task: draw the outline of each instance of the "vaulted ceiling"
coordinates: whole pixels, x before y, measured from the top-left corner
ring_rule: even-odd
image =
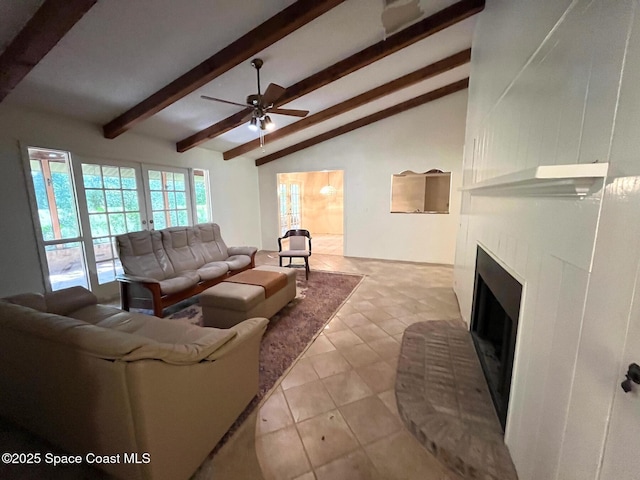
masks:
[[[83,120],[100,126],[108,139],[134,132],[174,142],[179,152],[198,146],[224,152],[226,160],[241,155],[256,159],[258,165],[350,130],[465,88],[475,16],[485,6],[483,0],[298,0],[191,0],[183,3],[172,0],[44,0],[11,0],[0,3],[0,94],[2,102]],[[272,114],[277,127],[261,147],[246,122],[238,121],[247,114],[242,107],[200,99],[206,95],[244,104],[247,95],[256,93],[255,71],[249,64],[254,56],[264,60],[261,76],[262,90],[271,82],[286,87],[281,108],[310,110],[307,119]],[[385,32],[382,19],[388,20],[394,13],[399,26],[395,31]],[[37,21],[44,9],[49,22]]]

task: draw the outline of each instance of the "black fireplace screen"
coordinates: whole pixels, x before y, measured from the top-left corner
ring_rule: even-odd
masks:
[[[478,354],[501,425],[505,428],[512,373],[522,289],[522,285],[480,247],[477,249],[476,269],[471,326],[471,332],[475,347]]]

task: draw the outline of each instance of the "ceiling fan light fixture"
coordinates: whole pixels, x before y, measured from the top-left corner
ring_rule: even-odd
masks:
[[[249,130],[259,133],[260,145],[264,146],[265,131],[271,131],[275,129],[276,125],[267,113],[271,111],[272,114],[287,115],[297,117],[305,117],[309,112],[305,110],[289,109],[283,109],[277,108],[277,102],[287,93],[285,88],[271,82],[262,94],[260,79],[260,70],[264,62],[259,58],[254,58],[251,62],[251,66],[255,69],[256,73],[257,93],[248,95],[244,104],[205,95],[200,96],[204,99],[214,101],[241,107],[248,110],[245,116],[242,117],[243,122],[249,120],[248,126]]]
[[[264,119],[264,125],[266,129],[267,130],[271,131],[275,129],[275,124],[267,114]]]

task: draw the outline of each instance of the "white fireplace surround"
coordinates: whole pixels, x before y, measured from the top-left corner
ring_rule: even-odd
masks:
[[[632,345],[640,343],[640,224],[637,220],[640,209],[640,115],[637,86],[640,82],[640,6],[636,0],[542,0],[538,2],[489,0],[477,24],[473,45],[463,171],[462,206],[456,249],[454,287],[465,322],[470,322],[476,250],[479,244],[523,285],[505,440],[521,480],[617,480],[638,478],[634,459],[640,446],[640,437],[631,426],[639,422],[638,398],[624,394],[619,386],[627,365],[633,361]]]

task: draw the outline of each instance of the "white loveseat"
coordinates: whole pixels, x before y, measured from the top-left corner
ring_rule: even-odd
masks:
[[[0,416],[19,424],[73,454],[85,455],[90,452],[98,455],[149,454],[149,464],[103,464],[99,466],[119,479],[187,480],[203,461],[257,392],[259,344],[268,322],[263,318],[252,318],[228,330],[200,327],[181,322],[121,311],[114,307],[98,305],[94,295],[80,286],[48,294],[24,294],[0,300]]]

